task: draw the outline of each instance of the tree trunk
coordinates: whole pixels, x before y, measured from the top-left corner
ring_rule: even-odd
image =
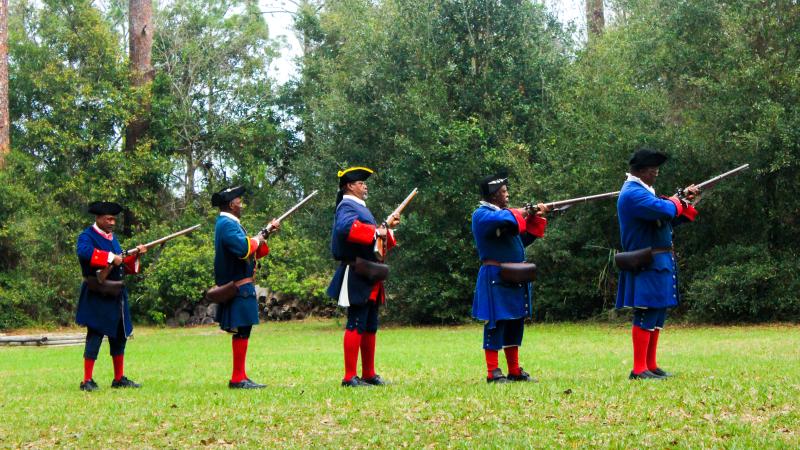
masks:
[[[603,0],[586,0],[587,39],[591,42],[592,39],[602,34],[604,29],[605,22],[604,17],[604,9]]]
[[[10,130],[9,107],[8,46],[8,0],[0,0],[0,170],[4,168],[6,164],[6,157],[10,151]]]
[[[151,62],[151,58],[153,39],[152,0],[129,0],[129,53],[132,77],[132,86],[137,87],[145,86],[154,79],[154,73]],[[147,133],[149,126],[149,119],[150,105],[149,94],[144,94],[139,112],[129,124],[126,132],[125,151],[134,151],[138,143]]]

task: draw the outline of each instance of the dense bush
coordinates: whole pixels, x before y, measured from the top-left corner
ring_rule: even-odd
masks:
[[[74,250],[76,235],[93,220],[83,210],[91,199],[117,200],[129,207],[116,233],[126,248],[198,222],[204,229],[144,256],[142,275],[130,279],[132,305],[138,320],[161,322],[178,307],[195,302],[212,281],[214,211],[208,201],[211,192],[236,183],[248,187],[243,223],[251,234],[314,188],[321,194],[270,240],[272,252],[257,271],[260,285],[307,301],[328,302],[323,292],[335,267],[328,250],[337,170],[355,164],[375,167],[368,203],[378,219],[386,216],[414,186],[421,189],[397,231],[400,245],[390,256],[390,319],[418,323],[452,323],[468,320],[478,262],[468,220],[478,201],[476,180],[503,167],[511,171],[512,205],[618,190],[624,180],[627,157],[635,146],[648,143],[671,154],[655,187],[663,194],[749,161],[751,170],[718,186],[699,206],[699,220],[675,231],[685,300],[677,312],[696,322],[798,320],[800,201],[795,193],[800,177],[800,7],[795,2],[647,0],[613,1],[616,20],[588,45],[578,45],[541,3],[474,0],[331,0],[320,8],[302,1],[295,23],[303,45],[297,78],[278,88],[266,70],[276,50],[257,4],[243,0],[178,1],[158,6],[153,59],[157,75],[151,87],[130,89],[124,35],[114,26],[119,11],[101,11],[90,1],[15,1],[9,17],[11,152],[0,185],[0,327],[72,321],[80,278]],[[620,240],[614,201],[578,206],[551,217],[547,235],[529,248],[528,257],[539,266],[534,308],[536,321],[576,320],[602,316],[614,303],[617,275],[609,261]],[[143,98],[153,100],[150,132],[135,151],[122,151],[124,130]]]
[[[730,321],[745,322],[778,321],[800,321],[800,279],[796,276],[800,268],[800,259],[795,255],[785,252],[773,253],[764,245],[744,246],[734,244],[712,250],[704,258],[712,264],[696,272],[685,297],[690,318],[700,321],[721,323]]]

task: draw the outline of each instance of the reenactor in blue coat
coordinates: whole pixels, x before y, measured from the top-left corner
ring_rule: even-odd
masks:
[[[258,389],[266,387],[250,380],[246,373],[246,358],[249,339],[253,325],[259,324],[258,307],[254,283],[254,273],[256,261],[270,253],[265,237],[260,233],[254,237],[248,237],[240,222],[243,205],[241,197],[245,192],[245,188],[240,186],[229,188],[213,194],[211,203],[220,209],[215,228],[215,246],[214,273],[217,286],[222,286],[233,281],[238,288],[236,296],[228,302],[219,305],[215,320],[220,323],[220,328],[232,334],[233,372],[228,386],[232,389]],[[275,229],[279,229],[280,223],[274,219],[271,223]]]
[[[78,237],[76,250],[84,280],[81,287],[75,323],[88,327],[84,353],[84,377],[79,388],[84,391],[93,391],[99,388],[93,377],[94,366],[104,336],[107,336],[114,369],[114,377],[111,388],[138,388],[141,386],[124,376],[124,355],[127,339],[132,334],[133,328],[128,301],[128,291],[122,284],[123,273],[135,274],[139,272],[139,256],[148,250],[144,245],[138,246],[139,252],[126,258],[121,258],[122,248],[113,233],[116,222],[116,216],[124,209],[119,204],[111,202],[94,202],[89,205],[88,212],[95,215],[95,223],[83,231]],[[97,271],[107,268],[110,264],[114,266],[103,283],[98,282]]]
[[[373,250],[376,237],[385,238],[389,249],[395,246],[396,242],[392,230],[399,222],[399,217],[391,217],[386,226],[379,225],[365,203],[368,193],[366,180],[374,171],[365,167],[352,167],[338,173],[339,183],[331,242],[331,248],[334,259],[340,263],[327,290],[328,295],[337,300],[339,305],[347,308],[347,320],[343,343],[345,370],[342,386],[353,387],[384,385],[384,380],[375,372],[374,363],[379,306],[385,302],[384,280],[372,278],[360,269],[364,266],[379,267]],[[362,378],[357,377],[358,351],[361,350]]]
[[[512,381],[532,381],[531,377],[519,364],[518,349],[522,342],[525,318],[531,316],[532,310],[531,282],[508,282],[501,279],[501,263],[521,263],[525,261],[525,248],[537,238],[543,237],[547,222],[543,216],[549,209],[543,204],[537,204],[538,213],[533,214],[525,209],[509,209],[508,177],[503,173],[484,178],[480,183],[480,192],[482,199],[479,206],[472,215],[472,231],[482,265],[479,271],[474,294],[472,313],[474,318],[485,321],[483,342],[489,383],[506,383]],[[504,349],[508,367],[508,376],[503,375],[498,363],[499,349]]]
[[[673,250],[673,226],[688,221],[693,221],[697,213],[693,206],[676,196],[668,197],[658,197],[653,187],[660,167],[667,159],[666,154],[647,148],[640,148],[629,159],[630,171],[621,189],[617,206],[623,252],[629,252],[650,248],[653,262],[637,271],[620,270],[616,308],[633,308],[632,336],[634,359],[629,379],[661,379],[671,375],[658,367],[656,355],[660,331],[664,326],[667,308],[676,307],[679,301],[679,294],[677,286],[677,267]],[[699,193],[693,184],[685,189],[689,201]]]

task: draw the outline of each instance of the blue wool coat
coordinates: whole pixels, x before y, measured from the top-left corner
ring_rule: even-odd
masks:
[[[499,210],[482,204],[472,215],[472,230],[475,242],[481,261],[492,260],[499,262],[525,262],[525,248],[535,240],[535,236],[524,231],[523,223],[508,209]],[[532,283],[518,284],[507,284],[500,279],[500,266],[482,265],[479,271],[474,294],[472,312],[473,318],[488,321],[489,328],[494,328],[496,321],[522,318],[532,314]]]
[[[672,201],[660,198],[635,181],[626,181],[623,185],[617,203],[621,240],[623,251],[633,251],[648,247],[659,248],[673,247],[673,226],[685,222],[685,218],[677,217],[680,212]],[[651,265],[638,273],[620,271],[616,304],[617,308],[635,307],[640,308],[667,308],[676,306],[679,301],[679,293],[677,287],[677,266],[673,252],[657,253]]]
[[[123,320],[123,328],[126,337],[131,335],[133,328],[128,301],[128,295],[127,288],[123,288],[121,294],[117,297],[105,296],[89,290],[85,281],[81,284],[76,319],[76,323],[100,332],[106,336],[117,337],[119,322]],[[83,277],[92,277],[96,276],[97,267],[91,267],[92,257],[96,250],[111,252],[118,255],[122,253],[122,249],[115,236],[110,240],[98,234],[91,225],[80,234],[77,241],[76,250]],[[117,281],[122,280],[124,265],[113,268],[106,279]]]
[[[217,219],[215,229],[215,251],[214,266],[215,282],[219,287],[231,281],[235,281],[254,276],[255,263],[253,241],[249,239],[240,223],[227,216],[220,215]],[[233,332],[239,327],[255,325],[259,323],[258,312],[258,304],[254,284],[248,283],[239,287],[237,296],[226,304],[219,306],[216,316],[222,330]]]
[[[331,251],[335,260],[342,262],[353,261],[357,257],[371,261],[377,261],[374,251],[373,243],[356,243],[349,240],[353,226],[356,221],[367,226],[366,229],[374,233],[374,228],[378,226],[374,217],[367,207],[345,197],[337,206],[335,213],[331,241]],[[350,305],[359,305],[366,304],[374,287],[374,283],[350,270],[348,274],[347,291]],[[345,273],[346,265],[341,263],[337,268],[327,290],[327,296],[339,300]],[[390,245],[394,239],[390,239]]]

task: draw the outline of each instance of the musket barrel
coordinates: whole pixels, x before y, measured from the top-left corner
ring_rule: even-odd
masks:
[[[606,193],[598,194],[582,197],[559,201],[548,203],[546,205],[551,208],[556,208],[564,206],[568,206],[580,203],[586,203],[591,201],[614,197],[619,196],[619,191],[615,191]]]
[[[287,211],[276,220],[280,221],[284,219],[293,213],[314,196],[318,193],[318,190],[315,190],[307,196]]]
[[[191,227],[179,231],[145,244],[143,245],[148,249],[155,246],[172,239],[191,232],[199,228],[200,228],[201,224],[198,224]],[[125,250],[124,255],[129,255],[134,254],[139,252],[138,247],[134,248],[126,251]]]
[[[286,218],[292,214],[307,202],[318,193],[318,190],[314,190],[314,191],[304,198],[283,214],[276,219],[279,222],[283,221]],[[270,223],[260,231],[262,235],[266,236],[274,231]]]
[[[401,203],[387,218],[384,222],[388,222],[392,215],[400,215],[407,206],[412,199],[416,196],[418,192],[418,188],[414,188],[408,196]]]
[[[741,166],[705,181],[696,186],[701,189],[706,186],[712,185],[718,181],[745,169],[749,168],[749,164],[745,164]]]

